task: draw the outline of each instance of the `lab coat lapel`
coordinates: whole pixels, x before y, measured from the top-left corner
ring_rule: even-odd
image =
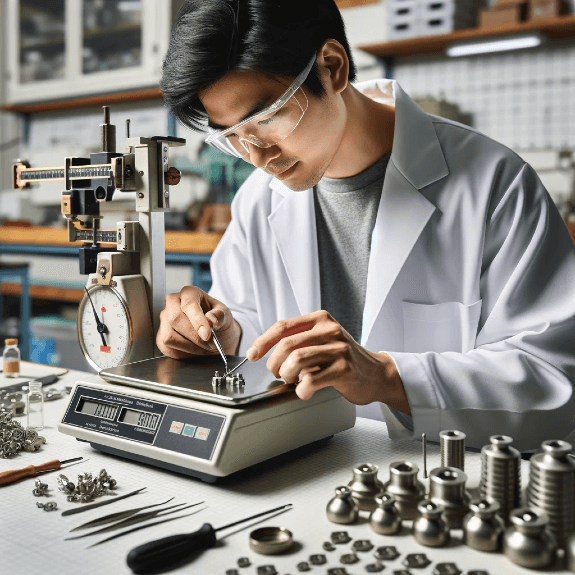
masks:
[[[372,239],[368,273],[361,342],[365,346],[375,321],[396,279],[422,231],[436,207],[418,190],[446,176],[449,172],[431,120],[403,91],[397,82],[393,82],[396,112],[394,138],[391,157],[388,165]]]
[[[270,185],[272,189],[283,196],[274,210],[268,217],[268,221],[271,228],[301,314],[302,315],[321,309],[320,281],[315,213],[312,190],[297,192],[292,191],[279,181],[274,179]]]

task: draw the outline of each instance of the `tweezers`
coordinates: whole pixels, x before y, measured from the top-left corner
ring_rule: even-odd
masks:
[[[213,336],[214,342],[224,362],[226,371],[224,375],[225,376],[228,372],[228,368],[227,359],[222,347],[217,337],[213,328],[210,328]]]
[[[91,532],[64,539],[67,540],[72,540],[107,532],[126,527],[142,522],[146,521],[155,517],[161,517],[175,513],[201,504],[205,502],[201,502],[183,507],[180,506],[187,504],[183,503],[171,506],[164,509],[156,510],[137,515],[132,516],[111,525],[110,525]]]
[[[191,513],[176,517],[172,517],[144,525],[141,525],[127,530],[113,535],[107,538],[88,546],[90,548],[123,536],[134,532],[164,523],[183,518],[188,517],[206,509],[207,508],[205,508],[198,510]]]
[[[110,514],[104,516],[90,521],[76,527],[69,531],[72,532],[83,529],[95,527],[123,519],[135,514],[143,510],[153,507],[166,504],[174,499],[174,496],[166,501],[158,504],[153,504],[124,511]]]
[[[112,499],[107,500],[77,508],[67,510],[63,511],[61,515],[64,516],[72,515],[113,503],[132,496],[142,491],[147,488],[145,487],[121,496],[116,496]]]

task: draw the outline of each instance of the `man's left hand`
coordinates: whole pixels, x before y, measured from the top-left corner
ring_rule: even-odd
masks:
[[[357,405],[364,405],[377,401],[383,402],[409,415],[410,411],[404,388],[395,363],[386,352],[373,353],[358,344],[351,336],[327,311],[322,310],[299,317],[278,321],[254,341],[246,355],[250,361],[256,361],[277,344],[276,348],[267,360],[267,367],[271,373],[289,383],[297,383],[296,392],[301,399],[310,399],[317,390],[330,386],[335,387],[344,398]]]

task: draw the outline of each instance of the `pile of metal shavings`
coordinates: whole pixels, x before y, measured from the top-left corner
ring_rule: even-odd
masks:
[[[46,438],[39,435],[37,431],[28,427],[24,428],[19,422],[12,420],[13,417],[11,413],[2,412],[0,415],[0,458],[9,458],[23,450],[29,452],[35,452],[39,450],[42,444],[46,444]]]
[[[72,483],[65,475],[61,474],[57,477],[57,482],[59,490],[67,494],[67,500],[71,502],[87,502],[91,501],[97,497],[105,495],[116,495],[110,491],[115,488],[117,484],[116,480],[111,477],[103,468],[96,477],[89,473],[79,474],[77,484]]]

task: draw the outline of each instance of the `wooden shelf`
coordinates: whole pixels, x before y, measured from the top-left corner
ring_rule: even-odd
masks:
[[[84,290],[71,288],[65,288],[54,286],[34,285],[30,285],[29,294],[32,299],[77,303],[81,300]],[[21,284],[17,283],[2,283],[0,286],[0,292],[2,296],[15,296],[19,297],[21,292]]]
[[[0,226],[0,243],[8,244],[62,246],[82,246],[81,242],[68,242],[68,230],[55,228],[34,226],[28,227]],[[166,231],[165,236],[166,253],[173,253],[211,254],[214,250],[222,237],[223,233],[201,233],[190,231]]]
[[[0,106],[0,110],[27,114],[56,111],[100,106],[141,101],[162,99],[163,95],[158,87],[124,92],[96,95],[72,99],[30,104],[9,104]]]
[[[390,58],[443,52],[447,46],[452,42],[494,37],[534,31],[540,31],[552,39],[575,36],[575,15],[568,15],[555,18],[541,19],[513,24],[508,24],[496,27],[467,29],[463,30],[458,30],[448,34],[418,37],[395,41],[361,45],[358,46],[361,50],[381,58]]]

